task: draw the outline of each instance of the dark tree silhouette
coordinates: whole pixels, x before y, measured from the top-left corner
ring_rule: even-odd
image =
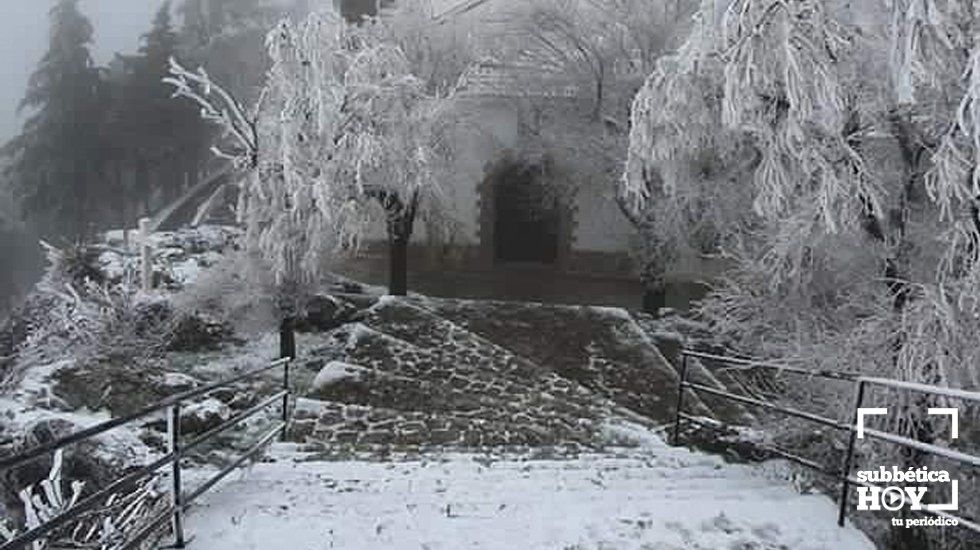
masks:
[[[44,236],[83,236],[91,232],[100,201],[99,177],[98,130],[105,102],[105,91],[98,69],[93,65],[89,50],[94,28],[79,10],[77,0],[61,0],[50,10],[51,28],[48,50],[29,79],[27,92],[19,108],[31,111],[21,133],[5,146],[3,152],[10,160],[7,172],[25,215],[31,219]]]

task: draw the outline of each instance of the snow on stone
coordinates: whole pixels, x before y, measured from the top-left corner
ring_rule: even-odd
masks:
[[[30,398],[45,394],[50,390],[51,383],[50,381],[51,377],[61,370],[74,366],[76,360],[70,359],[58,361],[34,365],[29,369],[25,370],[12,395],[21,398]]]
[[[317,400],[304,397],[297,397],[295,400],[294,408],[293,412],[294,416],[298,413],[311,413],[320,412],[322,405],[322,401]]]
[[[111,280],[117,280],[122,279],[126,272],[126,261],[124,256],[115,251],[106,251],[100,254],[99,259],[100,268],[107,278]]]
[[[665,444],[662,439],[648,429],[639,424],[625,420],[619,420],[607,420],[602,426],[602,433],[605,439],[612,445],[616,445],[645,448],[665,447]]]
[[[789,484],[773,480],[754,466],[727,464],[715,457],[652,442],[641,452],[610,455],[585,455],[569,460],[531,460],[519,457],[492,459],[485,455],[455,453],[398,461],[298,462],[286,460],[255,465],[251,472],[204,495],[200,505],[192,509],[186,523],[192,539],[190,550],[240,550],[276,548],[307,550],[330,548],[366,550],[397,549],[539,549],[584,548],[649,549],[790,548],[797,550],[872,550],[874,546],[863,533],[851,527],[837,528],[835,506],[827,496],[798,494]]]
[[[601,306],[586,306],[591,310],[604,315],[610,317],[622,320],[631,321],[633,320],[632,316],[624,309],[619,307]]]
[[[180,414],[190,418],[198,418],[204,420],[215,417],[225,420],[231,416],[229,407],[216,398],[208,398],[203,401],[187,406],[185,411]]]
[[[186,286],[196,281],[200,274],[202,269],[196,258],[189,258],[185,260],[171,263],[171,272],[174,280],[181,284]]]
[[[22,400],[5,398],[0,398],[0,416],[4,417],[5,430],[9,433],[26,434],[42,423],[54,421],[62,421],[70,423],[73,427],[73,431],[78,431],[104,423],[112,419],[107,411],[92,411],[86,408],[82,408],[72,411],[53,410],[26,403]],[[120,428],[103,433],[92,438],[100,444],[95,448],[96,458],[110,462],[120,462],[128,464],[144,464],[156,457],[157,453],[148,447],[132,429]]]
[[[162,375],[160,383],[164,387],[183,390],[195,387],[199,383],[196,379],[184,373],[168,372]]]
[[[349,331],[348,337],[343,347],[349,349],[353,349],[357,347],[361,341],[373,338],[376,338],[397,346],[411,346],[411,344],[385,333],[375,330],[360,322],[355,322],[344,328]]]
[[[359,366],[336,361],[331,361],[321,368],[315,377],[310,388],[315,391],[344,380],[359,379],[363,373],[369,371],[369,369]]]
[[[175,231],[164,231],[152,233],[149,238],[149,243],[152,249],[154,271],[165,274],[175,283],[180,286],[185,286],[194,282],[204,269],[220,261],[224,252],[237,246],[237,241],[241,240],[241,230],[234,227],[211,225],[203,225],[192,228],[185,228]],[[138,234],[130,230],[128,244],[123,238],[123,230],[110,230],[102,235],[103,244],[108,247],[99,257],[100,266],[104,274],[111,280],[120,280],[127,272],[138,273],[140,259]]]
[[[262,333],[262,334],[248,339],[243,346],[237,348],[234,354],[221,354],[211,357],[202,357],[199,364],[194,367],[196,373],[212,375],[222,379],[233,374],[253,370],[269,364],[276,359],[278,352],[278,333]],[[266,377],[281,377],[283,371],[276,369],[266,372]]]

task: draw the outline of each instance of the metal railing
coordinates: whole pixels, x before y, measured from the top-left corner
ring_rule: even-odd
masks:
[[[881,489],[851,475],[857,442],[858,409],[863,407],[868,388],[874,386],[941,396],[951,399],[980,403],[980,392],[975,392],[825,370],[808,370],[790,366],[713,354],[684,349],[681,353],[681,368],[672,438],[674,446],[680,443],[680,429],[682,420],[714,429],[732,427],[716,420],[708,421],[684,411],[684,395],[686,389],[694,393],[701,392],[723,399],[757,407],[824,426],[848,434],[847,450],[840,468],[832,468],[771,445],[756,444],[757,448],[819,472],[841,483],[838,525],[844,527],[851,485]],[[689,381],[688,376],[688,358],[695,358],[733,367],[737,370],[750,371],[757,369],[846,382],[854,387],[854,397],[850,424],[797,409]],[[939,456],[962,465],[980,468],[980,457],[945,447],[865,427],[863,433],[865,437]],[[940,510],[923,507],[921,512],[957,521],[960,526],[980,534],[980,523]],[[707,370],[711,365],[703,364]]]
[[[1,546],[0,550],[22,550],[32,543],[43,539],[58,529],[70,526],[86,513],[97,510],[106,500],[155,476],[158,470],[170,466],[171,498],[169,506],[157,513],[113,548],[125,550],[137,548],[158,530],[169,519],[172,523],[175,548],[184,548],[183,514],[198,497],[259,452],[278,435],[284,436],[289,419],[290,379],[289,367],[292,359],[287,357],[241,374],[172,396],[131,413],[79,431],[12,456],[0,458],[0,472],[5,472],[64,448],[105,433],[113,429],[164,411],[167,416],[168,452],[149,464],[139,467],[80,500],[62,513],[38,526],[18,534]],[[181,441],[181,406],[191,400],[242,381],[249,380],[279,367],[283,368],[282,389],[249,408],[230,417],[187,442]],[[232,462],[191,492],[185,494],[182,484],[181,459],[202,445],[265,409],[278,403],[282,405],[281,418],[249,448]]]

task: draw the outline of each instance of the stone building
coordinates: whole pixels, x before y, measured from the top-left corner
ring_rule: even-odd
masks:
[[[571,295],[598,286],[600,294],[625,294],[613,303],[638,302],[637,272],[629,252],[635,233],[616,203],[613,181],[607,180],[569,193],[569,187],[553,179],[555,170],[547,151],[532,153],[524,149],[534,125],[532,103],[560,104],[580,101],[577,84],[561,74],[549,74],[534,66],[498,60],[489,55],[465,73],[459,92],[468,117],[478,120],[479,131],[461,131],[455,181],[448,193],[454,220],[453,231],[431,231],[420,222],[413,235],[409,269],[419,274],[417,288],[443,276],[448,285],[458,285],[460,280],[472,281],[472,287],[458,293],[494,294],[486,289],[517,289],[516,293],[505,290],[502,297],[572,300],[552,293]],[[515,0],[441,0],[446,9],[437,17],[458,36],[478,36],[488,42],[507,35],[507,9]],[[377,246],[370,246],[353,268],[357,275],[382,282],[385,249],[382,229],[372,236]],[[454,294],[455,290],[444,286],[423,291]]]

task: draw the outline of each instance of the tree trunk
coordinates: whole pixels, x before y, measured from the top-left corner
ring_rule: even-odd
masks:
[[[408,239],[398,235],[389,235],[389,295],[402,296],[407,295],[407,265]]]
[[[657,314],[660,308],[666,307],[666,290],[665,285],[651,285],[647,284],[644,288],[642,302],[642,307],[643,311],[652,314]]]
[[[377,188],[370,193],[381,203],[387,214],[387,231],[389,247],[389,294],[396,296],[407,296],[407,265],[408,245],[411,239],[420,198],[417,191],[412,193],[407,204],[403,202],[401,197],[395,192]]]
[[[892,243],[894,253],[887,258],[884,271],[887,287],[896,319],[901,318],[914,298],[908,280],[911,269],[909,264],[906,222],[914,202],[920,201],[923,176],[922,161],[927,153],[925,147],[917,140],[909,113],[892,112],[891,120],[906,169],[905,180],[897,207],[889,213],[890,240],[883,238],[885,227],[878,221],[878,230],[868,232],[881,243]],[[925,412],[933,405],[930,397],[924,394],[915,394],[901,409],[902,418],[898,426],[899,434],[931,445],[935,440],[935,432]],[[926,550],[930,547],[929,538],[922,529],[900,529],[892,531],[893,539],[897,547],[910,550]],[[932,467],[931,457],[918,449],[905,448],[900,450],[901,469],[914,469],[925,466]],[[903,329],[895,334],[892,344],[892,363],[897,374],[900,365],[900,355],[907,344],[908,334]],[[930,365],[925,365],[924,378],[912,381],[932,384],[937,382],[929,378]],[[901,519],[915,516],[904,508],[898,513]]]
[[[623,214],[641,236],[644,244],[644,249],[639,252],[638,260],[642,263],[639,277],[643,287],[642,308],[645,312],[656,315],[660,308],[666,307],[666,289],[665,272],[671,250],[659,238],[650,209],[643,211],[637,211],[634,204],[621,193],[617,192],[616,197],[617,204]],[[644,169],[644,178],[648,189],[656,188],[657,184],[655,180],[656,175]]]

